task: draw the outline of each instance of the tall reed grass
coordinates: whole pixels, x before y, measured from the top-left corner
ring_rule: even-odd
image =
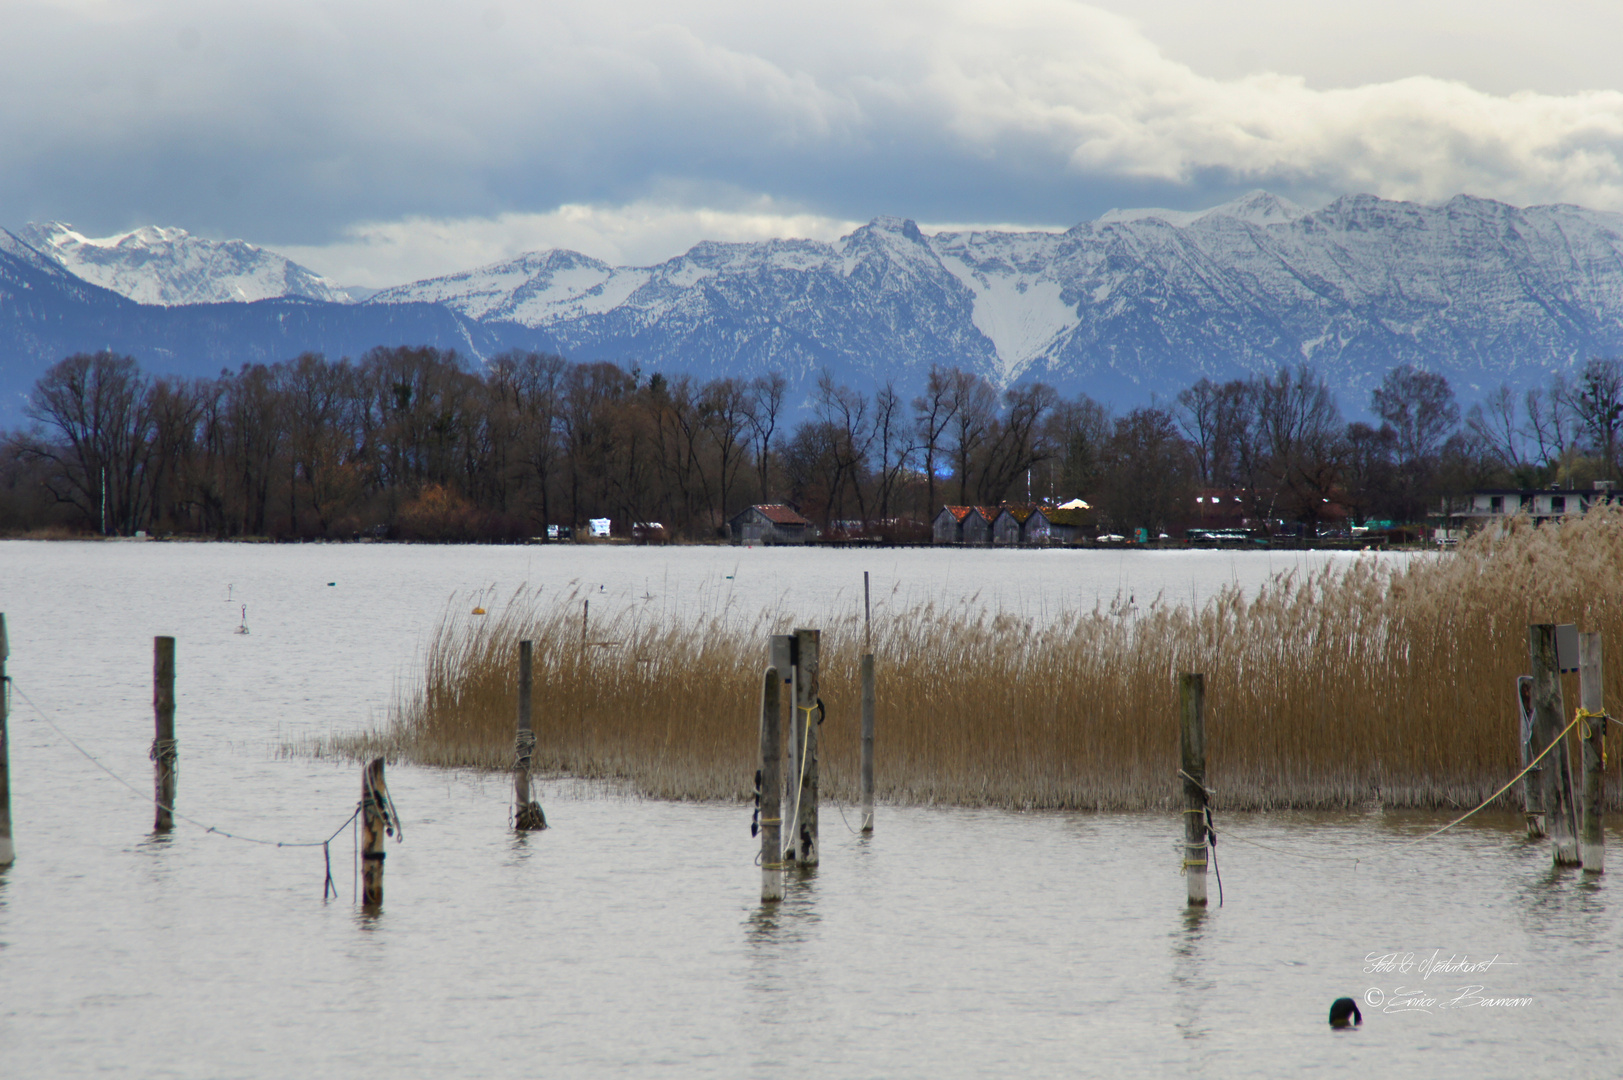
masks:
[[[1371,558],[1304,576],[1280,574],[1249,599],[1233,587],[1198,608],[1156,602],[1141,610],[1120,604],[1070,613],[1045,623],[1000,612],[928,605],[876,612],[872,636],[877,668],[876,784],[882,801],[1007,807],[1129,809],[1173,806],[1177,798],[1177,675],[1184,670],[1206,673],[1208,778],[1228,809],[1474,806],[1519,769],[1514,678],[1528,669],[1527,624],[1571,621],[1605,636],[1607,684],[1623,692],[1623,513],[1603,508],[1576,520],[1536,527],[1524,520],[1472,538],[1453,553],[1398,563]],[[681,799],[743,798],[756,768],[759,681],[769,635],[791,627],[789,612],[671,622],[626,612],[592,626],[590,644],[582,645],[579,596],[541,602],[521,591],[495,617],[446,616],[429,643],[415,687],[395,702],[386,728],[336,747],[354,755],[379,752],[430,765],[507,769],[513,754],[518,639],[534,641],[536,766],[575,776],[624,779],[645,796]],[[834,799],[854,800],[858,771],[860,620],[822,624],[822,787]],[[1569,711],[1578,701],[1574,677],[1565,686]]]

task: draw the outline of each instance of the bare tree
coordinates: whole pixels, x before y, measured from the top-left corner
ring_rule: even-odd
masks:
[[[757,377],[748,384],[746,400],[746,418],[750,428],[758,475],[759,497],[762,501],[770,501],[769,473],[773,439],[778,427],[787,385],[786,380],[781,373],[773,372],[768,375]]]
[[[924,458],[929,515],[937,512],[936,496],[937,458],[942,453],[945,434],[955,415],[958,402],[953,390],[955,369],[946,369],[933,364],[926,380],[925,392],[913,400],[914,428],[918,447]]]

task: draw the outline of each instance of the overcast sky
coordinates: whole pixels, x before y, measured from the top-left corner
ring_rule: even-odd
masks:
[[[1170,0],[967,0],[957,3],[827,0],[814,4],[677,0],[444,4],[369,0],[0,0],[0,224],[60,219],[95,237],[153,223],[270,246],[345,284],[384,286],[558,245],[624,264],[656,262],[697,242],[793,235],[831,239],[880,213],[912,217],[928,228],[967,224],[1064,228],[1114,207],[1204,208],[1259,186],[1313,207],[1349,192],[1440,202],[1461,191],[1524,205],[1559,201],[1623,211],[1623,4],[1595,2]]]

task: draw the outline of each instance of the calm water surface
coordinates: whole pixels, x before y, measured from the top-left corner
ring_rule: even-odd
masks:
[[[881,807],[872,838],[850,834],[837,811],[824,813],[824,864],[773,911],[760,906],[747,807],[650,803],[560,778],[541,787],[552,830],[518,840],[509,831],[506,779],[391,766],[390,782],[407,834],[389,849],[386,907],[372,918],[353,908],[350,833],[331,847],[337,900],[322,901],[323,851],[238,843],[184,824],[166,839],[149,836],[151,808],[76,752],[20,695],[142,791],[149,785],[151,635],[179,638],[180,811],[227,830],[280,841],[325,838],[351,812],[359,787],[354,766],[277,757],[280,740],[359,727],[381,716],[452,590],[603,585],[604,605],[666,603],[673,614],[776,605],[811,620],[859,599],[861,570],[873,570],[877,595],[953,601],[973,596],[1042,615],[1127,590],[1208,593],[1231,580],[1254,588],[1281,560],[1222,554],[643,551],[0,543],[0,602],[11,636],[13,801],[19,861],[0,876],[0,1075],[186,1077],[490,1076],[893,1077],[1252,1075],[1617,1076],[1623,923],[1613,882],[1547,868],[1547,853],[1499,818],[1403,847],[1441,819],[1420,814],[1219,816],[1225,906],[1192,916],[1182,904],[1177,815],[1021,814]],[[1345,993],[1364,1001],[1362,1030],[1331,1034],[1324,1020],[1330,1000]],[[1429,971],[1432,959],[1494,963],[1477,973]],[[1623,872],[1623,835],[1611,833],[1615,872]],[[1372,959],[1395,954],[1401,970],[1371,970]],[[250,635],[234,634],[245,601]]]

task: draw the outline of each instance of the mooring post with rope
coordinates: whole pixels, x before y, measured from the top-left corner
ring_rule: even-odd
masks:
[[[383,904],[384,884],[385,837],[396,830],[396,820],[385,781],[384,759],[379,756],[363,767],[362,780],[361,816],[362,908],[376,911]]]
[[[175,709],[175,638],[157,635],[154,639],[153,698],[155,732],[149,755],[154,764],[155,776],[155,832],[167,832],[173,830],[178,766],[178,749],[174,731]]]
[[[1559,739],[1566,727],[1557,647],[1557,627],[1552,624],[1530,624],[1529,642],[1533,684],[1534,731],[1533,748],[1535,755],[1542,753]],[[1544,830],[1551,839],[1553,865],[1580,865],[1569,754],[1564,744],[1553,748],[1539,766],[1538,784],[1545,813]]]
[[[537,831],[547,828],[545,815],[538,801],[534,799],[531,773],[532,761],[536,743],[532,719],[533,670],[533,648],[531,640],[519,641],[519,680],[514,778],[515,787],[514,828],[519,831]]]
[[[757,775],[756,808],[760,845],[759,859],[762,870],[762,902],[781,901],[784,895],[782,831],[781,736],[781,678],[776,667],[768,666],[763,674],[759,737],[760,765]]]
[[[1604,873],[1603,791],[1606,763],[1605,746],[1608,718],[1605,710],[1602,668],[1602,642],[1600,633],[1582,633],[1579,640],[1580,696],[1580,723],[1578,729],[1581,751],[1583,773],[1581,797],[1580,854],[1585,873]]]
[[[0,868],[11,864],[15,857],[12,832],[9,785],[8,711],[10,687],[6,673],[6,663],[9,653],[4,613],[0,613]]]
[[[820,630],[796,628],[794,632],[793,701],[790,756],[791,770],[785,798],[794,808],[785,842],[785,861],[804,867],[816,866],[819,861],[819,768],[819,730],[824,716],[819,696],[819,668]]]
[[[1208,903],[1206,874],[1208,861],[1207,790],[1205,785],[1204,674],[1186,673],[1180,676],[1181,742],[1181,777],[1183,781],[1184,807],[1185,852],[1182,864],[1187,883],[1188,905],[1205,907]]]

